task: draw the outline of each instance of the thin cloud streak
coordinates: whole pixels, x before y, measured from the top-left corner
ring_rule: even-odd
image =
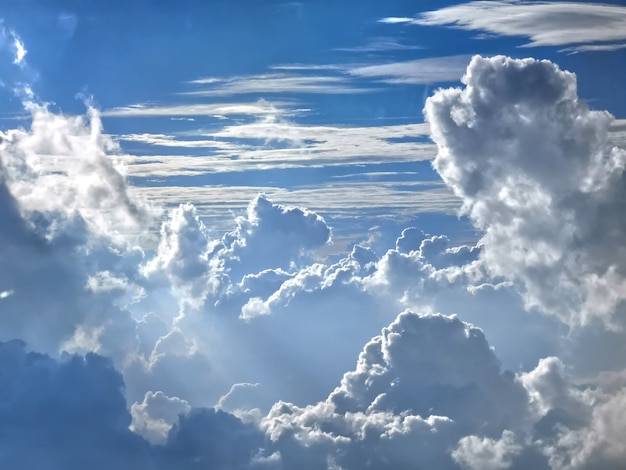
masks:
[[[372,92],[376,89],[356,87],[351,85],[346,78],[339,76],[298,76],[275,73],[230,78],[222,81],[208,81],[204,79],[195,80],[189,83],[196,85],[211,85],[205,89],[180,93],[185,96],[212,97],[262,93],[271,94],[277,93],[286,94],[300,93],[323,94],[348,94]]]
[[[232,115],[258,115],[275,114],[278,108],[288,106],[290,103],[283,101],[271,101],[259,100],[255,102],[241,103],[197,103],[173,105],[138,104],[122,107],[118,107],[102,111],[101,115],[104,117],[144,117],[213,116],[218,117]]]
[[[626,43],[616,43],[614,44],[588,44],[574,47],[566,48],[559,50],[559,52],[564,52],[574,54],[581,52],[597,52],[606,51],[604,52],[614,51],[626,48]]]
[[[458,56],[428,58],[399,62],[394,62],[386,64],[362,66],[353,68],[349,72],[351,75],[364,78],[374,78],[390,84],[431,84],[443,82],[448,82],[459,81],[465,71],[465,67],[470,57],[465,55]]]
[[[376,38],[364,45],[352,47],[346,47],[336,48],[333,50],[344,52],[378,52],[391,51],[414,50],[425,49],[422,46],[405,44],[399,42],[393,38],[381,37],[383,38]]]

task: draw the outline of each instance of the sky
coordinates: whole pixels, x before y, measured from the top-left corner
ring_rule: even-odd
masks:
[[[491,1],[452,2],[215,0],[133,1],[28,0],[2,3],[0,25],[0,467],[16,469],[276,469],[333,470],[431,468],[465,470],[544,469],[624,469],[626,453],[626,219],[626,5],[622,3]]]

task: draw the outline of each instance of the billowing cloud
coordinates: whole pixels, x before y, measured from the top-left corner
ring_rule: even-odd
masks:
[[[620,214],[626,192],[623,180],[626,152],[610,143],[607,132],[614,117],[605,112],[591,110],[577,97],[575,76],[550,62],[531,59],[515,60],[504,57],[484,58],[476,56],[472,60],[463,81],[464,89],[441,90],[427,100],[425,112],[439,150],[433,164],[444,180],[463,201],[464,210],[484,233],[482,257],[493,274],[507,277],[522,283],[527,305],[557,316],[570,325],[583,325],[599,318],[608,324],[617,322],[616,311],[626,296],[626,254],[623,243],[626,227]]]

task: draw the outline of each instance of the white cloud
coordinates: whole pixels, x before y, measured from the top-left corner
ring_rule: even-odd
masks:
[[[411,50],[425,49],[422,46],[406,44],[404,44],[393,38],[387,37],[380,37],[373,39],[366,44],[360,46],[336,48],[337,51],[350,52],[381,52],[388,51]]]
[[[523,36],[531,39],[527,47],[544,46],[556,46],[607,41],[617,41],[626,39],[626,8],[620,5],[574,2],[541,2],[505,1],[474,1],[423,13],[411,20],[387,18],[381,21],[388,23],[409,23],[419,25],[447,25],[467,30],[482,31],[505,36]]]
[[[626,43],[616,43],[612,44],[589,44],[578,46],[561,49],[559,52],[567,52],[571,54],[575,54],[581,52],[587,52],[610,51],[614,51],[626,48]]]
[[[420,59],[409,61],[381,64],[360,66],[349,69],[349,73],[355,76],[367,78],[375,78],[390,84],[431,84],[443,82],[457,82],[461,77],[465,69],[469,56],[453,56],[449,57],[440,57]]]
[[[456,319],[437,315],[421,315],[405,312],[366,345],[361,353],[355,370],[344,375],[340,385],[322,402],[302,408],[286,403],[277,403],[262,422],[264,429],[281,452],[283,461],[287,467],[297,466],[304,459],[314,463],[311,468],[320,468],[331,459],[341,468],[403,468],[421,466],[432,468],[455,468],[448,453],[451,445],[467,431],[480,428],[487,434],[502,432],[503,427],[521,425],[517,420],[523,416],[527,400],[524,388],[510,375],[501,373],[498,364],[481,331]]]
[[[289,104],[283,101],[275,101],[269,102],[264,100],[260,100],[255,102],[241,103],[197,103],[174,105],[138,104],[105,110],[100,114],[104,117],[148,117],[171,116],[212,116],[217,117],[235,115],[256,115],[275,114],[277,109]]]
[[[221,186],[217,185],[134,187],[131,192],[144,198],[173,207],[194,200],[199,215],[218,233],[223,233],[231,229],[233,212],[244,211],[250,200],[260,193],[264,193],[270,198],[285,204],[310,207],[317,212],[322,213],[344,224],[367,221],[372,226],[378,224],[383,220],[411,220],[419,213],[443,213],[454,216],[460,208],[460,199],[442,184],[417,182],[400,183],[396,182],[339,182],[322,185],[298,187],[289,190],[274,186]],[[364,234],[352,232],[351,237],[360,238]]]
[[[153,444],[162,444],[166,442],[169,432],[174,424],[178,421],[179,415],[189,412],[191,408],[186,401],[169,397],[160,392],[146,392],[144,399],[142,403],[134,403],[130,409],[132,420],[130,427],[132,431],[137,433]]]
[[[206,227],[197,215],[195,207],[189,204],[181,204],[179,207],[170,211],[169,218],[162,223],[159,245],[157,249],[156,256],[148,261],[142,270],[145,276],[150,277],[163,274],[167,277],[176,296],[192,306],[198,306],[204,299],[209,292],[215,292],[219,285],[219,278],[221,266],[209,259],[209,253],[216,244],[210,244]]]
[[[20,65],[24,65],[24,59],[28,51],[26,50],[24,45],[18,37],[14,35],[14,43],[15,53],[14,64]]]
[[[306,126],[273,117],[249,123],[228,125],[216,130],[196,131],[175,136],[156,134],[137,134],[120,136],[121,141],[136,142],[165,147],[192,148],[208,148],[211,154],[200,156],[161,155],[122,155],[118,158],[127,165],[126,173],[130,176],[150,177],[184,175],[238,171],[330,166],[354,164],[402,162],[433,159],[436,151],[435,146],[427,139],[428,127],[424,124],[413,124],[359,127],[321,126]]]
[[[433,164],[444,180],[463,201],[464,210],[484,233],[482,257],[494,274],[504,276],[522,283],[527,305],[557,316],[570,325],[585,325],[599,318],[609,325],[618,320],[616,310],[626,297],[626,252],[622,249],[626,229],[619,215],[624,194],[623,176],[626,165],[626,151],[610,144],[609,129],[613,118],[609,113],[589,110],[577,97],[575,75],[561,70],[552,62],[529,59],[518,60],[502,57],[486,59],[477,56],[472,59],[464,79],[465,89],[440,90],[427,100],[425,112],[439,151]]]
[[[379,20],[380,23],[389,24],[397,24],[410,23],[414,20],[412,18],[404,17],[387,17]]]
[[[521,452],[522,446],[515,442],[515,435],[510,431],[504,430],[500,439],[492,439],[487,437],[479,438],[475,436],[467,436],[462,438],[459,442],[458,446],[452,451],[452,458],[464,468],[471,470],[505,470],[511,468],[512,459]]]
[[[67,117],[51,113],[45,105],[27,102],[26,109],[30,112],[32,121],[29,130],[15,129],[1,133],[0,153],[6,183],[23,211],[63,215],[70,221],[77,213],[94,233],[121,241],[132,231],[141,231],[143,225],[150,223],[151,209],[138,200],[129,197],[122,166],[112,155],[117,149],[117,145],[107,136],[102,133],[102,125],[98,111],[89,107],[87,117]],[[56,165],[57,172],[50,172]],[[50,231],[59,227],[52,225]]]
[[[218,81],[202,79],[195,80],[189,83],[197,85],[209,85],[208,87],[200,90],[181,93],[182,95],[207,97],[249,94],[272,94],[276,93],[287,94],[295,93],[336,94],[364,93],[374,91],[370,88],[357,87],[351,84],[345,76],[323,75],[318,76],[304,75],[292,75],[281,73],[271,73],[238,77],[233,77]]]

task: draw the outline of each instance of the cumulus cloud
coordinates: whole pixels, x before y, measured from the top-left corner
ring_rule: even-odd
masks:
[[[144,399],[141,403],[136,402],[131,405],[130,412],[132,417],[131,430],[141,435],[153,444],[160,444],[165,442],[172,427],[178,420],[179,415],[184,414],[191,410],[187,402],[176,397],[169,397],[159,390],[158,392],[146,392]]]
[[[144,276],[150,277],[161,273],[166,276],[175,294],[183,302],[189,303],[193,306],[198,306],[198,302],[202,302],[208,293],[213,292],[218,288],[220,266],[218,261],[209,259],[209,253],[212,248],[207,230],[203,222],[199,218],[193,205],[186,203],[171,211],[167,220],[162,223],[160,240],[156,256],[149,260],[143,269]]]
[[[502,371],[481,330],[456,318],[430,314],[420,315],[406,311],[366,345],[360,355],[355,370],[345,374],[340,384],[324,401],[304,407],[278,402],[260,423],[270,439],[266,452],[279,452],[284,468],[391,468],[425,467],[450,468],[502,469],[507,468],[547,468],[548,458],[541,452],[543,445],[534,434],[534,428],[552,409],[538,411],[531,396],[530,379]],[[545,438],[557,438],[556,427]],[[533,377],[544,376],[541,368]]]
[[[452,458],[464,468],[475,470],[504,470],[510,468],[512,463],[512,458],[521,452],[522,447],[515,442],[515,435],[509,431],[504,431],[500,439],[483,438],[479,438],[475,436],[468,436],[460,439],[459,443],[452,453]]]
[[[136,288],[128,279],[142,253],[133,247],[138,240],[146,238],[143,226],[150,218],[147,208],[127,195],[124,176],[116,166],[109,152],[111,143],[103,136],[96,112],[90,111],[88,118],[69,118],[51,113],[46,107],[28,102],[27,107],[33,120],[29,129],[14,129],[3,133],[0,145],[0,213],[2,217],[0,255],[8,268],[0,273],[0,285],[14,294],[3,299],[2,339],[20,338],[39,350],[57,353],[61,347],[76,350],[96,350],[121,359],[134,342],[134,323],[120,298]],[[65,158],[76,159],[69,171],[48,171],[41,162]],[[125,252],[124,260],[119,256],[120,250]]]
[[[259,195],[249,203],[246,216],[237,218],[237,228],[224,237],[224,249],[222,256],[230,258],[230,270],[236,281],[246,274],[259,272],[265,269],[288,268],[291,262],[297,261],[301,255],[320,247],[331,241],[331,232],[323,217],[305,208],[289,207],[273,203],[263,195]]]
[[[626,227],[620,214],[625,194],[623,179],[626,151],[610,144],[607,133],[613,117],[606,112],[590,110],[577,96],[575,76],[550,62],[531,59],[517,60],[504,57],[484,58],[476,56],[472,60],[463,79],[464,89],[441,90],[427,100],[425,110],[439,152],[433,164],[444,180],[463,201],[464,210],[484,233],[482,257],[493,274],[504,276],[522,283],[527,305],[555,315],[570,325],[585,325],[598,318],[610,325],[616,322],[616,311],[626,295],[626,259],[623,244]]]

